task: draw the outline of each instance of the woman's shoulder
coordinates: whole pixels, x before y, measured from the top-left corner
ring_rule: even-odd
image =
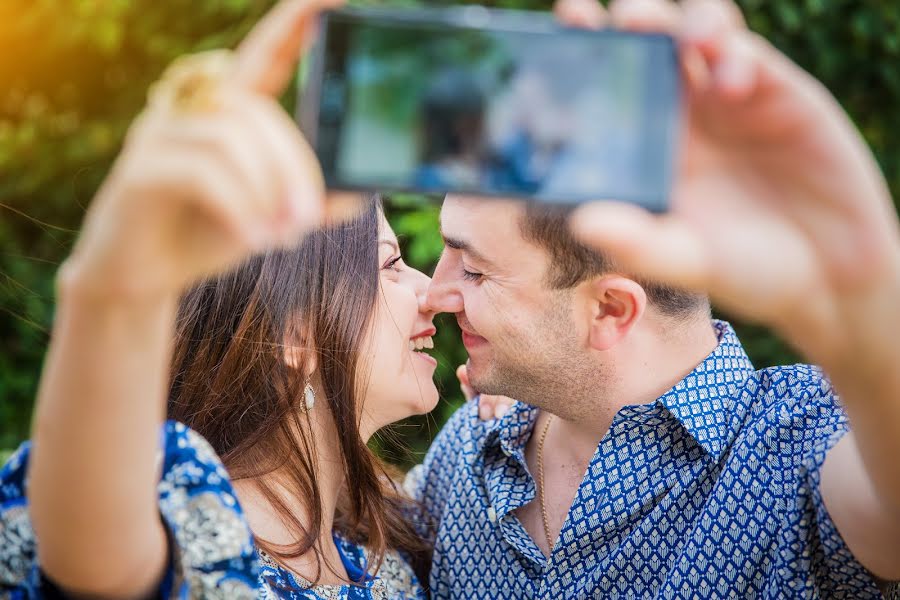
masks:
[[[377,572],[377,576],[370,583],[373,598],[387,598],[401,600],[424,600],[427,596],[410,563],[396,550],[388,549],[385,553]],[[335,534],[335,541],[343,559],[349,575],[354,576],[365,573],[374,557],[369,549],[350,540],[339,534]]]
[[[280,580],[261,566],[252,535],[224,465],[209,443],[196,432],[178,422],[168,422],[160,429],[161,469],[157,487],[159,512],[170,540],[170,563],[159,597],[224,597],[237,599],[275,596],[308,599],[332,598],[335,589],[325,587],[295,588],[293,595],[286,596],[274,590]],[[44,583],[37,557],[35,540],[27,506],[27,469],[32,445],[25,442],[0,470],[0,588],[22,591],[25,597],[41,598]],[[345,586],[341,597],[401,600],[419,600],[427,597],[410,565],[399,552],[390,550],[385,555],[377,576],[362,587]],[[371,553],[342,535],[335,537],[349,573],[364,574],[368,568]]]
[[[170,540],[170,563],[163,585],[161,597],[186,593],[191,596],[204,597],[206,592],[231,598],[256,598],[259,568],[251,533],[226,470],[218,456],[204,438],[181,423],[166,422],[161,429],[161,471],[157,487],[159,512]],[[27,503],[27,469],[32,446],[26,441],[0,470],[0,585],[29,592],[31,597],[41,597],[41,575]]]
[[[28,459],[31,447],[30,442],[24,442],[0,469],[0,590],[15,586],[21,587],[33,581],[36,573],[30,566],[34,561],[36,556],[36,545],[25,496],[25,484]]]
[[[377,576],[384,583],[387,598],[398,598],[406,600],[423,600],[427,597],[422,586],[409,562],[396,550],[387,550]]]
[[[259,569],[252,534],[224,465],[206,439],[181,423],[169,421],[163,427],[161,476],[157,487],[160,513],[172,541],[173,555],[173,589],[186,588],[193,594],[204,595],[204,591],[219,594],[226,592],[228,598],[255,598],[257,589]]]

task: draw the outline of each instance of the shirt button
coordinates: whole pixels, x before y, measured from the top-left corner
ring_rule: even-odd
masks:
[[[497,519],[496,510],[492,507],[488,507],[487,511],[488,519],[493,523],[495,523]]]

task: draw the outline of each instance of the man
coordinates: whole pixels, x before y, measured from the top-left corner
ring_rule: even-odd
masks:
[[[476,406],[463,408],[448,423],[410,480],[437,527],[431,589],[435,598],[791,597],[880,598],[879,583],[900,579],[900,353],[893,339],[900,330],[900,233],[886,187],[871,156],[833,99],[812,79],[744,27],[735,7],[717,0],[695,0],[676,5],[659,0],[619,1],[605,14],[589,0],[569,0],[556,7],[567,23],[595,27],[609,20],[620,27],[671,31],[681,40],[688,82],[689,128],[671,214],[658,219],[627,206],[604,204],[582,208],[571,221],[578,239],[569,235],[564,217],[552,211],[510,203],[450,196],[440,216],[446,246],[427,297],[433,309],[456,313],[469,355],[466,373],[471,387],[487,394],[503,394],[521,400],[496,422],[479,421]],[[685,290],[704,290],[723,307],[771,326],[829,374],[804,365],[755,371],[728,324],[710,321],[706,297]]]

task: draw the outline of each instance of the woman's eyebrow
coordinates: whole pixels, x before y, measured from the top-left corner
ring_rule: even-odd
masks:
[[[399,252],[399,247],[397,242],[391,239],[383,238],[379,240],[379,244],[386,244],[390,246],[394,249],[395,252]]]

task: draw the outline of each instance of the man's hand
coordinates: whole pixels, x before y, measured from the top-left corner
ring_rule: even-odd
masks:
[[[839,105],[821,84],[746,27],[736,6],[724,0],[688,0],[678,5],[664,0],[623,0],[612,2],[608,16],[591,0],[565,0],[557,3],[557,14],[571,24],[594,27],[605,20],[621,28],[666,31],[675,36],[681,49],[686,83],[686,123],[670,214],[657,217],[633,206],[601,202],[583,208],[572,217],[573,228],[583,241],[609,253],[624,270],[677,286],[707,291],[717,304],[741,316],[773,326],[816,362],[827,363],[840,359],[841,345],[852,334],[846,314],[862,301],[896,312],[900,281],[900,233],[888,189],[872,155]],[[878,302],[884,293],[893,301]]]
[[[461,389],[467,401],[471,401],[478,396],[479,410],[479,417],[483,420],[499,419],[504,416],[515,401],[505,396],[479,394],[470,384],[465,365],[460,365],[456,371],[456,374],[460,384]]]
[[[574,231],[584,242],[608,253],[624,270],[664,283],[708,292],[719,305],[743,317],[769,324],[809,358],[825,367],[840,396],[854,429],[830,451],[822,470],[821,492],[832,519],[859,562],[884,579],[900,579],[900,440],[900,348],[895,339],[900,331],[900,227],[884,178],[860,135],[827,89],[758,36],[748,31],[737,8],[727,0],[687,0],[679,5],[663,0],[620,0],[613,3],[607,16],[592,0],[560,0],[556,12],[568,23],[592,28],[607,19],[620,28],[667,31],[678,39],[686,82],[686,124],[670,214],[656,217],[632,206],[604,202],[582,208],[571,218]]]

